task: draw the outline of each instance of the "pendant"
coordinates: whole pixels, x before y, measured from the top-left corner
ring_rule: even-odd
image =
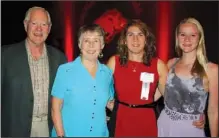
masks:
[[[136,71],[137,67],[135,64],[131,64],[131,68],[133,72],[136,72],[137,70]]]

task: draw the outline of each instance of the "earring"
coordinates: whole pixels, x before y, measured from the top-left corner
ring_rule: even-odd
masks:
[[[103,56],[103,55],[102,51],[101,51],[98,56],[100,58],[104,57]]]

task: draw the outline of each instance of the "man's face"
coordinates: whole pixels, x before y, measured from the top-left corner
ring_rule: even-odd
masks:
[[[47,38],[49,34],[51,25],[50,25],[48,21],[48,17],[46,13],[46,12],[41,9],[35,9],[30,13],[30,17],[29,21],[25,21],[25,29],[27,33],[27,41],[32,44],[38,46],[43,45]]]

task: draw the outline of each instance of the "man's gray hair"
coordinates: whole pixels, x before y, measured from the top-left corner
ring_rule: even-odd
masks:
[[[35,6],[30,8],[29,8],[25,15],[25,17],[24,21],[29,21],[30,19],[30,15],[33,10],[40,9],[44,11],[47,15],[48,19],[48,23],[51,25],[52,25],[51,18],[49,12],[44,8]]]

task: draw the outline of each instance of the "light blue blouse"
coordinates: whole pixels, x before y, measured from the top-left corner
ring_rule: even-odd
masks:
[[[114,94],[113,79],[113,75],[111,70],[105,65],[98,62],[98,67],[95,79],[91,76],[82,63],[80,56],[73,62],[67,63],[60,66],[57,73],[52,90],[52,96],[57,97],[55,98],[63,99],[63,106],[61,111],[63,124],[64,129],[66,137],[101,137],[105,136],[108,137],[109,133],[107,127],[106,116],[106,112],[105,108],[108,101],[109,100],[113,99]],[[52,134],[53,137],[57,136],[54,128],[53,127]]]

